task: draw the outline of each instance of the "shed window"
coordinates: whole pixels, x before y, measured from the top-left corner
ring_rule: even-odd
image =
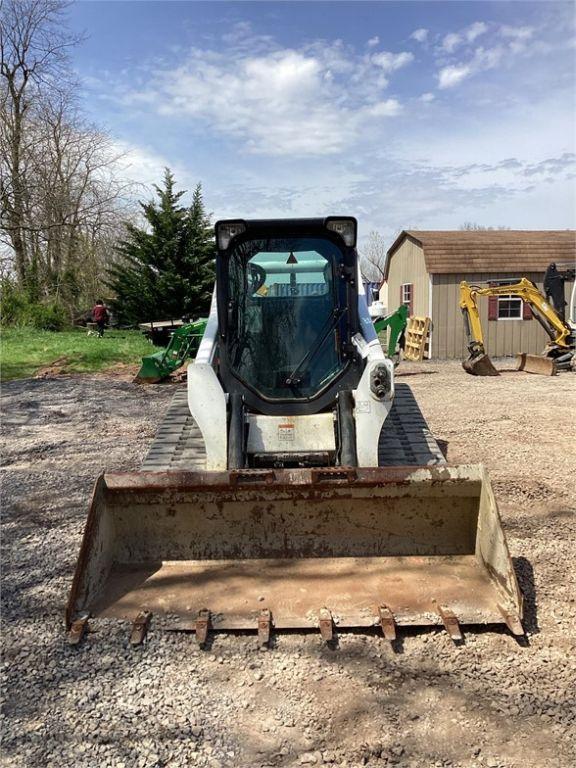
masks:
[[[504,295],[498,297],[498,319],[522,319],[522,299],[513,295]]]
[[[406,305],[410,316],[413,314],[413,284],[402,284],[400,287],[400,303]]]

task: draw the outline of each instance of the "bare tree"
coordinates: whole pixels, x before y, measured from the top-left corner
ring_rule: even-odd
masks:
[[[1,0],[1,75],[2,93],[0,105],[0,188],[2,211],[2,244],[13,253],[14,271],[19,284],[36,300],[46,298],[56,299],[69,307],[71,315],[80,299],[91,300],[101,284],[105,270],[104,255],[114,253],[106,244],[126,213],[131,185],[122,183],[115,173],[120,156],[110,138],[83,119],[76,105],[76,84],[68,68],[67,50],[80,39],[61,30],[68,2],[60,0]]]
[[[64,0],[1,0],[0,7],[0,146],[1,157],[0,189],[2,217],[14,251],[16,273],[21,281],[25,282],[30,262],[24,223],[28,193],[26,181],[30,151],[34,144],[35,132],[27,129],[46,91],[57,92],[66,88],[70,77],[67,54],[69,48],[78,42],[78,37],[69,34],[65,31],[64,15],[69,3]]]
[[[362,276],[370,282],[382,283],[384,279],[386,256],[387,251],[386,242],[383,237],[379,232],[374,230],[370,232],[367,243],[363,250],[360,262]]]
[[[503,230],[508,230],[511,228],[503,225],[499,225],[495,227],[481,225],[474,222],[465,222],[458,228],[462,231],[480,231]]]

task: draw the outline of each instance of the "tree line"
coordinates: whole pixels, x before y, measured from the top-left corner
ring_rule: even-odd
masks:
[[[100,296],[110,297],[122,322],[133,323],[163,316],[196,315],[206,312],[213,278],[214,247],[199,185],[189,206],[183,206],[169,170],[153,201],[135,204],[137,188],[119,175],[120,156],[111,137],[85,119],[79,106],[79,86],[70,65],[70,51],[83,40],[70,32],[66,24],[67,0],[0,0],[0,274],[3,323],[30,323],[38,327],[57,328],[71,322]]]

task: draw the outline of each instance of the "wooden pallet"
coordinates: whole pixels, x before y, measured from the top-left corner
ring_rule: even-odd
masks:
[[[428,340],[431,322],[429,317],[420,317],[412,316],[409,320],[406,332],[403,359],[417,362],[423,360],[428,351]]]

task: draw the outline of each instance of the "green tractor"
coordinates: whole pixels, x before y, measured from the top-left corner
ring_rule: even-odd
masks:
[[[137,381],[145,383],[157,383],[167,378],[184,364],[186,360],[194,358],[205,330],[207,322],[207,318],[201,318],[196,321],[182,326],[173,331],[168,346],[155,353],[142,357],[142,365],[136,378]],[[374,319],[374,325],[377,335],[389,328],[387,347],[387,354],[394,362],[398,362],[404,341],[404,334],[407,324],[408,310],[405,305],[401,305],[393,314]]]
[[[169,344],[166,348],[142,358],[142,365],[136,377],[136,381],[147,383],[157,383],[168,377],[184,364],[186,360],[195,357],[197,351],[205,330],[207,322],[205,317],[175,329],[172,333]]]

